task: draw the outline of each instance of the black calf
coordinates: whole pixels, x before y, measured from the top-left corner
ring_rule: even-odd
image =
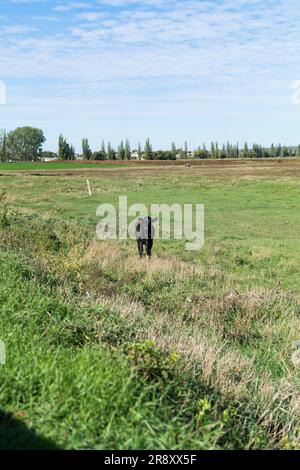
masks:
[[[139,218],[136,224],[136,236],[138,247],[139,254],[142,259],[144,249],[144,245],[146,248],[146,253],[149,258],[151,257],[153,245],[153,241],[155,237],[155,229],[153,224],[158,218],[144,217],[146,218]]]

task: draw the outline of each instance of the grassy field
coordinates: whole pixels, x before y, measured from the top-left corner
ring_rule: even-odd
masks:
[[[85,170],[66,175],[63,171],[56,175],[4,174],[0,179],[2,195],[0,221],[0,264],[3,277],[0,289],[0,337],[7,345],[7,364],[0,366],[0,448],[81,448],[110,449],[157,448],[161,449],[204,448],[299,448],[300,372],[292,358],[294,341],[300,339],[300,290],[299,273],[300,251],[300,204],[299,163],[273,164],[272,169],[262,162],[261,167],[243,162],[243,167],[181,168],[166,166],[149,170],[130,168],[103,169],[88,173],[93,195],[88,196]],[[128,196],[128,203],[205,203],[205,246],[201,252],[186,252],[183,241],[156,241],[152,261],[138,260],[135,242],[102,242],[95,240],[96,207],[103,202],[117,203],[120,194]]]
[[[65,170],[71,168],[83,169],[86,168],[99,168],[99,165],[105,166],[106,168],[111,167],[123,167],[127,165],[117,162],[113,163],[105,162],[83,162],[79,161],[73,162],[54,161],[52,162],[20,162],[12,163],[0,162],[0,171],[15,171],[38,170]]]

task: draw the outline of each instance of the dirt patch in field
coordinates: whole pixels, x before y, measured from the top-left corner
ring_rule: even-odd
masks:
[[[0,176],[57,176],[77,176],[99,178],[123,175],[148,174],[163,174],[170,171],[175,174],[187,174],[203,176],[232,177],[300,177],[300,159],[278,159],[276,160],[212,160],[191,162],[191,166],[187,167],[185,161],[175,162],[129,162],[123,167],[107,167],[106,164],[99,164],[99,168],[95,167],[87,168],[76,168],[76,164],[70,164],[70,168],[64,169],[26,170],[14,171],[13,173],[9,171],[1,171]]]

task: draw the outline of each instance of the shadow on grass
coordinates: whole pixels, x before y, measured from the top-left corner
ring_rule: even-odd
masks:
[[[0,410],[0,450],[58,450],[58,448],[53,442],[38,435],[34,430],[30,429],[20,420],[14,417],[9,413],[4,412]]]

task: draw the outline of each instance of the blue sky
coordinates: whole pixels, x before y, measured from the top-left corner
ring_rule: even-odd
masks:
[[[300,107],[291,103],[293,80],[300,80],[300,12],[298,0],[97,0],[70,1],[50,0],[0,0],[0,80],[5,81],[7,90],[7,103],[0,106],[0,128],[12,129],[18,126],[29,125],[43,128],[47,138],[46,148],[56,150],[58,134],[62,132],[79,152],[81,137],[88,137],[93,150],[99,148],[102,140],[111,141],[115,145],[122,139],[129,138],[133,146],[149,137],[156,148],[168,148],[173,140],[180,146],[187,140],[191,148],[215,140],[221,143],[228,141],[293,144],[300,144]]]

